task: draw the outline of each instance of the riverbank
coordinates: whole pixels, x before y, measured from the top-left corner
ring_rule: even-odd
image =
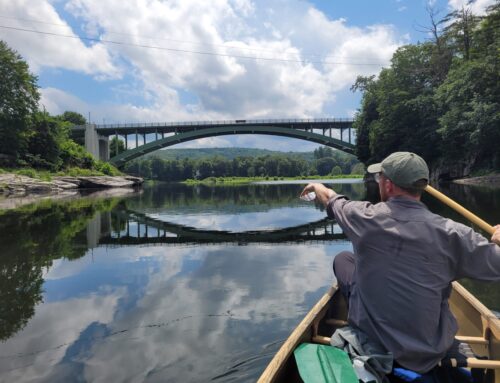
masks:
[[[247,184],[256,182],[269,181],[290,181],[309,179],[344,179],[363,178],[363,175],[347,175],[325,176],[313,175],[311,176],[285,177],[209,177],[201,180],[189,179],[181,182],[181,183],[190,185],[199,184],[217,184],[226,185]]]
[[[496,187],[500,187],[500,174],[492,174],[490,175],[482,176],[466,178],[458,179],[451,181],[454,183],[467,185],[486,186]]]
[[[132,188],[139,186],[143,183],[143,179],[138,177],[128,176],[57,176],[53,177],[49,180],[43,180],[17,174],[9,173],[2,173],[0,176],[0,209],[10,208],[48,198],[65,198],[69,196],[77,195],[80,191],[87,190],[109,189],[116,188]]]

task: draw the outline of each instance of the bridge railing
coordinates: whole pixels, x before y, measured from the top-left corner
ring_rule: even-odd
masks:
[[[218,125],[259,124],[296,123],[300,124],[309,123],[335,123],[344,122],[348,123],[354,120],[350,118],[318,118],[314,119],[247,119],[225,120],[203,121],[191,121],[169,122],[143,123],[130,123],[108,124],[98,124],[95,126],[99,129],[135,128],[163,127],[168,126],[207,126]]]

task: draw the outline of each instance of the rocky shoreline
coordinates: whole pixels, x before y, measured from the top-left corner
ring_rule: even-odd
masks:
[[[454,183],[467,185],[488,186],[496,187],[500,187],[500,174],[493,174],[495,175],[491,175],[475,177],[456,179],[452,181]]]
[[[25,176],[10,173],[0,174],[0,197],[4,197],[2,203],[0,203],[0,209],[8,206],[17,205],[13,200],[24,199],[22,200],[34,202],[39,199],[65,197],[75,195],[84,190],[93,190],[117,188],[133,188],[139,186],[143,183],[143,179],[139,177],[127,176],[78,176],[74,177],[68,176],[53,177],[52,181],[44,181]],[[6,203],[7,199],[12,202]]]

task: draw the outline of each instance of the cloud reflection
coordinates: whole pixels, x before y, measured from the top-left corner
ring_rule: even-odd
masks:
[[[194,227],[198,229],[229,231],[240,231],[267,230],[298,226],[319,220],[325,217],[324,212],[308,207],[284,207],[261,212],[251,212],[235,214],[186,214],[180,215],[164,213],[157,213],[154,217],[163,221]]]
[[[332,280],[331,269],[332,254],[350,246],[347,242],[333,245],[219,246],[210,248],[182,247],[160,247],[108,249],[100,248],[85,256],[86,272],[91,272],[95,269],[121,270],[112,280],[114,285],[95,284],[92,292],[82,296],[41,305],[28,326],[16,337],[0,347],[0,365],[5,379],[19,381],[46,381],[78,376],[87,381],[163,381],[167,380],[202,381],[223,373],[234,360],[235,349],[239,358],[250,358],[263,352],[262,345],[285,337]],[[65,279],[72,278],[67,268],[60,264],[48,276]],[[131,289],[142,292],[130,303]],[[33,355],[33,344],[40,352]],[[16,354],[23,356],[15,358],[4,358]]]

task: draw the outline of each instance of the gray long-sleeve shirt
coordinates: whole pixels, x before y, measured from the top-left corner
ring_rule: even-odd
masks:
[[[419,372],[426,372],[435,366],[444,356],[452,344],[457,330],[457,323],[448,305],[452,281],[466,277],[487,281],[500,280],[500,247],[492,243],[469,227],[432,213],[420,202],[402,197],[396,197],[377,204],[359,201],[351,201],[345,196],[337,195],[330,199],[327,209],[328,215],[336,220],[353,244],[356,268],[350,299],[349,322],[363,331],[372,339],[381,343],[403,367]]]

